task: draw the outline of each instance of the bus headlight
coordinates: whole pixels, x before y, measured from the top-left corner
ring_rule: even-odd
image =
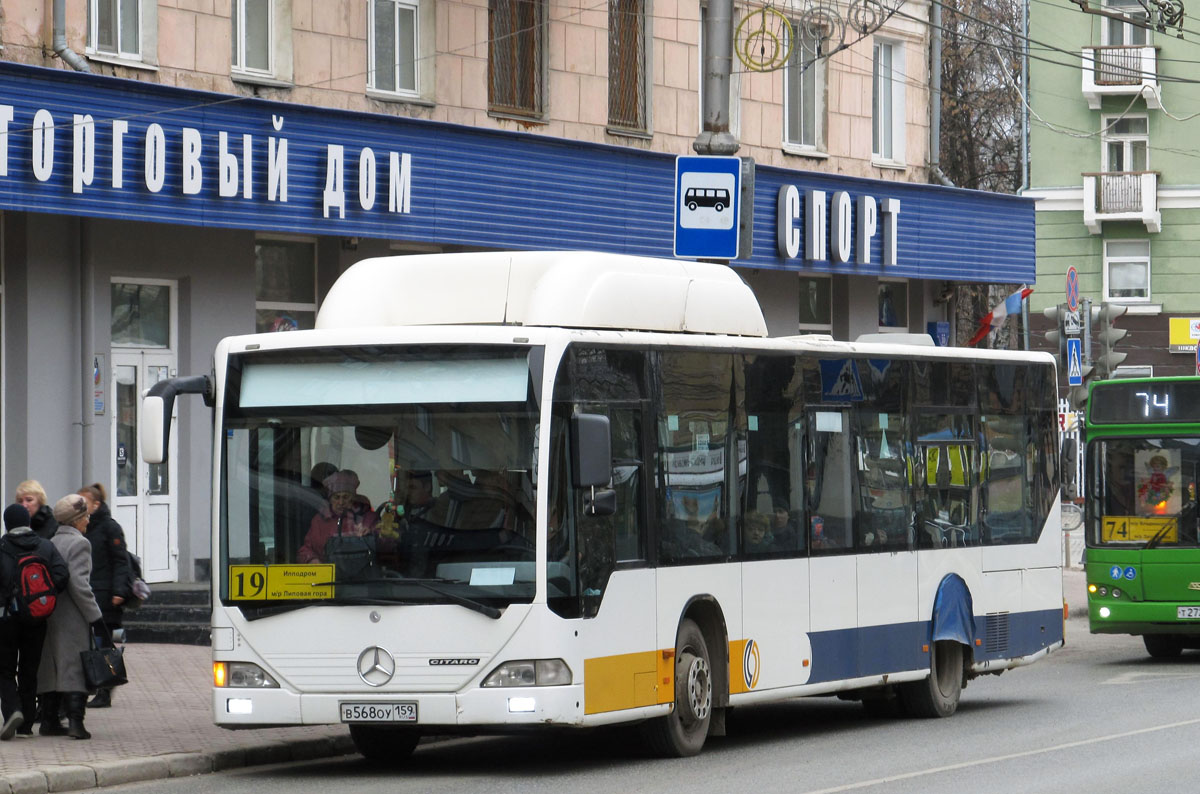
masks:
[[[256,664],[243,662],[213,662],[213,679],[215,687],[258,688],[278,688],[278,684],[269,674]]]
[[[1114,587],[1112,591],[1112,597],[1116,598],[1120,598],[1121,596],[1121,592],[1119,588]]]
[[[523,660],[503,663],[487,676],[481,686],[485,687],[561,686],[572,683],[572,673],[563,659],[548,659],[546,660]]]

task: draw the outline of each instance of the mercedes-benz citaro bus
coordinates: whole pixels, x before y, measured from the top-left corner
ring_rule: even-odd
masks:
[[[1156,657],[1178,656],[1184,648],[1200,648],[1200,543],[1196,490],[1200,464],[1200,379],[1192,376],[1100,381],[1091,386],[1085,428],[1087,447],[1085,476],[1086,552],[1090,632],[1140,635],[1149,654]]]
[[[408,756],[422,735],[632,724],[663,755],[696,755],[710,735],[723,736],[729,708],[810,695],[832,695],[928,718],[952,715],[967,681],[1036,661],[1063,644],[1056,373],[1050,355],[934,347],[927,336],[845,344],[820,335],[770,339],[753,293],[728,266],[584,252],[519,252],[403,256],[362,260],[333,285],[311,331],[227,337],[214,352],[213,375],[167,380],[151,389],[144,405],[143,455],[161,461],[176,394],[203,393],[215,412],[212,464],[213,709],[216,724],[228,728],[345,723],[363,756],[391,760]]]

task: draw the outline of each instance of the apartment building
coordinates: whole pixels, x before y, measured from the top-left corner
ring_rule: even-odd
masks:
[[[700,129],[705,7],[696,0],[26,0],[0,5],[0,236],[3,327],[0,456],[4,489],[33,476],[55,497],[95,479],[108,484],[113,508],[152,581],[204,579],[208,560],[210,420],[199,403],[179,405],[177,452],[166,465],[148,466],[137,456],[138,394],[162,376],[207,372],[213,347],[223,335],[311,327],[323,296],[342,269],[363,257],[414,252],[570,248],[672,257],[675,211],[675,157],[688,154]],[[876,29],[855,32],[847,8],[773,3],[794,25],[779,28],[792,53],[776,70],[756,73],[734,59],[730,93],[731,129],[758,168],[745,223],[754,251],[733,263],[759,296],[772,334],[931,331],[948,344],[947,284],[964,281],[1030,282],[1034,274],[1031,200],[926,185],[929,144],[928,4],[907,2]],[[763,7],[738,3],[736,25]]]
[[[1036,199],[1038,292],[1031,299],[1036,331],[1050,330],[1040,311],[1063,301],[1067,270],[1076,268],[1080,295],[1097,307],[1106,302],[1128,308],[1115,324],[1131,332],[1115,349],[1128,354],[1116,376],[1197,374],[1197,345],[1200,340],[1200,261],[1196,254],[1200,214],[1200,154],[1195,147],[1194,116],[1200,108],[1200,91],[1196,83],[1194,34],[1169,25],[1136,2],[1120,0],[1090,6],[1095,13],[1085,13],[1070,0],[1049,0],[1030,4],[1030,35],[1036,56],[1031,59],[1031,99],[1030,188],[1023,194]]]

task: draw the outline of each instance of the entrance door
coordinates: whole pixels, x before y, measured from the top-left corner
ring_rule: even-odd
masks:
[[[141,419],[141,395],[154,383],[176,374],[176,282],[144,279],[123,279],[112,282],[112,402],[114,408],[111,433],[110,508],[126,533],[127,544],[142,560],[143,577],[150,583],[178,580],[177,475],[174,431],[167,464],[148,465],[140,459],[138,436]]]
[[[167,464],[146,464],[140,459],[138,438],[141,416],[141,395],[153,384],[168,377],[175,369],[174,355],[165,351],[114,351],[112,381],[114,385],[115,408],[113,427],[113,448],[111,510],[125,532],[128,545],[141,559],[144,578],[149,582],[177,581],[178,577],[178,538],[175,487],[175,431],[171,433],[172,442]]]

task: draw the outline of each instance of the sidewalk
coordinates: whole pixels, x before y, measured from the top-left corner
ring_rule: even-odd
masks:
[[[127,644],[124,651],[130,682],[114,691],[113,708],[88,710],[84,723],[93,736],[89,741],[39,736],[35,725],[33,738],[19,736],[0,744],[0,794],[39,794],[198,774],[233,768],[353,753],[347,729],[341,725],[234,731],[217,728],[212,721],[211,690],[211,651],[209,647],[159,644]]]

